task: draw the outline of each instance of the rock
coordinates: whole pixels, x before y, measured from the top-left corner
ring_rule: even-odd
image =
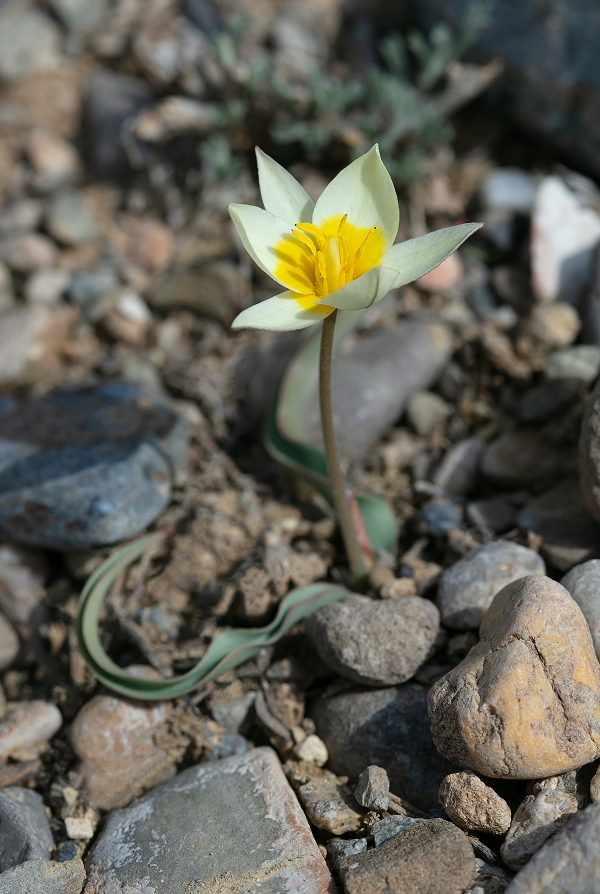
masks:
[[[92,4],[87,3],[86,0],[51,0],[51,6],[67,28],[73,33],[79,36],[91,34],[100,26],[109,9],[107,0],[97,0]]]
[[[475,875],[476,867],[472,849],[465,833],[443,819],[432,819],[414,826],[402,834],[396,836],[379,847],[345,861],[340,868],[346,894],[412,894],[417,891],[421,894],[461,894],[471,883]]]
[[[0,875],[0,894],[81,894],[85,878],[85,871],[83,863],[80,859],[72,859],[65,862],[55,862],[32,860],[15,867]]]
[[[105,311],[106,299],[114,292],[118,285],[118,281],[115,271],[109,266],[100,266],[95,269],[75,272],[72,279],[69,294],[71,301],[81,308],[85,319],[91,322],[97,322]]]
[[[0,612],[0,670],[4,670],[10,666],[18,654],[20,646],[19,638],[13,627],[4,615]]]
[[[554,350],[567,347],[573,343],[580,329],[581,325],[577,311],[569,304],[565,302],[557,302],[552,304],[539,304],[535,306],[519,330],[516,342],[518,353],[527,359],[531,366],[536,370],[542,369],[550,352]]]
[[[141,297],[130,288],[124,287],[114,291],[107,299],[105,313],[100,317],[102,326],[113,338],[135,346],[144,345],[152,322],[152,315],[148,307]]]
[[[93,698],[80,709],[72,725],[71,738],[74,750],[82,762],[81,768],[90,801],[99,808],[108,810],[125,805],[157,784],[171,778],[175,774],[177,761],[180,756],[177,751],[167,751],[160,743],[161,735],[165,740],[167,732],[167,708],[164,703],[156,703],[150,706],[123,700],[114,696],[100,695]]]
[[[451,774],[444,779],[439,789],[439,802],[444,809],[449,819],[462,829],[499,835],[504,834],[509,829],[511,822],[511,811],[509,805],[491,787],[487,785],[472,771],[464,771],[460,773]]]
[[[63,722],[61,714],[55,704],[39,700],[22,702],[11,709],[0,721],[0,759],[26,752],[45,746],[61,727]]]
[[[466,517],[471,524],[482,529],[497,534],[505,532],[515,524],[518,512],[517,505],[505,497],[499,496],[471,502],[466,507]]]
[[[393,816],[386,816],[378,820],[370,826],[370,830],[373,837],[375,846],[379,847],[385,842],[426,820],[404,816]]]
[[[136,136],[145,142],[156,143],[186,134],[205,136],[219,126],[219,109],[216,104],[202,102],[185,96],[169,96],[152,107],[140,113],[135,120],[134,129]]]
[[[544,375],[550,380],[573,379],[580,380],[588,385],[592,384],[598,376],[600,369],[600,346],[594,345],[578,345],[573,347],[554,352],[550,357],[544,367]]]
[[[594,559],[574,567],[562,578],[561,583],[579,606],[586,620],[590,630],[596,654],[600,660],[600,560]]]
[[[357,779],[367,766],[374,764],[383,767],[387,771],[392,791],[423,810],[436,807],[439,784],[454,768],[439,756],[433,745],[426,710],[426,690],[417,684],[407,684],[402,686],[377,690],[354,688],[338,694],[320,696],[313,705],[310,713],[315,722],[317,732],[327,746],[330,756],[329,765],[333,772]]]
[[[131,169],[121,141],[121,129],[125,121],[151,103],[154,97],[154,91],[146,81],[106,69],[97,69],[92,74],[89,81],[85,105],[85,118],[83,131],[86,135],[88,155],[93,176],[102,179],[110,179],[124,176]]]
[[[11,402],[0,416],[0,535],[21,542],[57,549],[82,550],[132,537],[141,532],[168,504],[173,480],[184,472],[188,445],[187,424],[162,397],[129,384],[115,382],[105,385]]]
[[[404,598],[408,596],[417,596],[416,584],[413,577],[401,577],[388,580],[382,586],[379,594],[381,599],[387,599]]]
[[[557,474],[565,469],[565,453],[541,436],[537,429],[521,429],[507,432],[488,444],[483,454],[481,468],[483,475],[495,483],[507,487],[529,486]]]
[[[350,350],[339,354],[334,361],[333,376],[333,399],[337,438],[341,455],[351,461],[363,456],[369,448],[401,414],[411,394],[434,383],[449,357],[451,348],[450,332],[445,326],[413,320],[400,322],[356,343]],[[303,442],[322,448],[322,438],[316,374],[313,386],[305,399],[307,405],[302,410]]]
[[[110,894],[114,889],[160,888],[162,894],[176,894],[194,888],[214,891],[263,889],[297,891],[301,894],[334,894],[335,887],[310,831],[305,817],[283,773],[275,752],[261,746],[240,757],[234,757],[189,768],[169,782],[158,787],[125,810],[111,814],[87,862],[88,894]]]
[[[294,755],[300,760],[314,763],[318,766],[322,767],[327,763],[329,756],[325,743],[315,734],[310,734],[294,748]]]
[[[471,437],[458,442],[450,447],[433,477],[433,483],[454,494],[465,496],[469,495],[476,485],[479,473],[480,461],[486,444],[480,437]]]
[[[0,259],[10,267],[22,273],[29,273],[42,268],[52,267],[56,260],[57,253],[55,245],[46,237],[37,233],[25,233],[20,235],[10,236],[0,240]]]
[[[31,232],[37,228],[42,219],[43,209],[41,202],[36,199],[20,199],[4,206],[0,214],[0,237],[4,238]]]
[[[360,776],[354,793],[357,801],[360,805],[369,809],[377,810],[382,812],[387,810],[389,805],[389,779],[386,771],[381,767],[373,765],[366,768]]]
[[[562,829],[541,847],[528,863],[513,880],[507,890],[507,894],[589,894],[596,891],[600,872],[600,804],[595,803],[578,812]]]
[[[593,252],[600,238],[600,216],[591,207],[586,207],[561,178],[550,175],[542,181],[537,194],[533,213],[532,228],[532,271],[533,287],[538,300],[548,302],[564,300],[576,306],[580,304],[591,278]]]
[[[508,833],[500,851],[504,862],[515,871],[522,868],[532,856],[546,841],[552,835],[576,813],[579,807],[574,776],[568,777],[551,777],[535,783],[532,794],[527,796],[516,810]],[[569,786],[565,785],[566,781],[573,783]]]
[[[448,503],[436,501],[423,508],[421,513],[422,519],[428,533],[435,536],[440,535],[446,535],[451,531],[460,528],[461,521],[457,509],[452,503]]]
[[[298,796],[309,820],[316,827],[334,835],[340,835],[358,830],[362,824],[362,815],[359,807],[347,786],[340,784],[334,775],[330,773],[326,773],[310,780],[298,788]]]
[[[476,856],[475,860],[477,867],[476,875],[471,887],[467,890],[467,894],[504,894],[510,883],[510,878],[503,870],[496,866],[493,866]]]
[[[339,839],[333,838],[327,844],[327,851],[335,871],[339,871],[342,861],[348,858],[364,852],[367,848],[367,842],[366,838],[349,839]]]
[[[68,338],[76,316],[73,308],[52,309],[40,306],[19,307],[3,315],[0,330],[0,392],[32,385],[59,367],[61,352]]]
[[[430,272],[417,280],[416,282],[418,286],[428,292],[444,292],[458,285],[464,277],[464,269],[460,256],[454,253]]]
[[[42,797],[34,790],[17,787],[6,787],[0,791],[0,874],[28,860],[38,860],[47,861],[55,845],[49,823],[45,813]]]
[[[0,543],[0,608],[13,623],[26,625],[43,595],[42,589],[47,575],[47,564],[42,552],[9,544]]]
[[[355,682],[376,686],[397,684],[410,679],[426,657],[439,631],[439,615],[433,603],[417,596],[383,601],[376,601],[360,596],[350,596],[342,603],[333,603],[320,609],[305,620],[307,634],[324,662],[334,671]]]
[[[452,410],[451,406],[438,395],[431,392],[423,391],[415,394],[410,400],[407,407],[407,419],[420,437],[429,437],[434,430],[442,426]]]
[[[210,703],[210,708],[213,719],[229,733],[248,732],[252,724],[254,711],[253,711],[256,693],[251,691],[237,699],[220,701],[213,698]]]
[[[579,447],[579,454],[581,485],[582,492],[585,503],[589,511],[596,520],[600,521],[600,381],[595,387],[590,396],[582,424]]]
[[[73,181],[77,176],[80,170],[80,161],[74,146],[60,135],[44,128],[36,127],[29,132],[26,150],[32,169],[30,182],[33,189],[39,192],[47,193],[64,186]]]
[[[512,398],[511,403],[521,420],[526,423],[539,422],[572,406],[581,399],[583,387],[581,379],[565,378],[550,379],[531,388],[519,395]],[[552,357],[562,352],[556,352]]]
[[[594,775],[590,783],[590,796],[592,801],[596,802],[600,801],[600,775],[599,768]]]
[[[53,270],[41,270],[34,273],[29,276],[25,285],[24,292],[27,303],[53,307],[60,303],[61,297],[67,290],[71,281],[70,272],[59,269]]]
[[[440,579],[436,600],[445,626],[460,630],[477,628],[495,596],[507,584],[531,574],[545,574],[544,560],[534,551],[518,544],[498,539],[478,547],[443,572]]]
[[[531,498],[517,517],[518,526],[542,537],[540,550],[546,559],[562,571],[566,571],[575,565],[597,556],[599,552],[600,527],[587,510],[581,488],[577,479],[568,475],[564,481],[547,491]]]
[[[210,261],[197,268],[177,270],[167,276],[151,293],[149,297],[150,305],[157,310],[188,309],[202,316],[214,319],[228,327],[231,323],[246,291],[247,281],[240,273],[237,267],[224,261]]]
[[[498,593],[481,622],[479,642],[459,665],[434,684],[429,694],[429,710],[434,741],[441,754],[461,766],[493,778],[524,779],[542,778],[578,768],[600,756],[600,718],[596,709],[600,692],[600,670],[587,624],[578,606],[561,585],[542,575],[534,575],[511,583]]]
[[[15,2],[4,4],[0,18],[0,79],[9,82],[18,81],[40,70],[55,68],[59,60],[61,35],[57,25],[38,8],[27,8],[26,4]]]
[[[129,216],[124,219],[118,236],[115,240],[117,249],[124,257],[152,274],[160,274],[165,272],[169,265],[172,258],[174,247],[173,233],[169,227],[159,219],[148,216],[139,217]]]
[[[58,242],[70,247],[80,245],[94,240],[98,234],[95,222],[83,199],[81,192],[74,190],[59,192],[51,201],[48,207],[46,217],[46,225],[50,233]]]
[[[487,210],[505,210],[529,215],[533,207],[537,188],[536,179],[529,173],[519,168],[496,168],[486,178],[482,187],[482,199]]]

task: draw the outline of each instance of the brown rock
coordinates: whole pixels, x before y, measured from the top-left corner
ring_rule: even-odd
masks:
[[[331,773],[325,772],[322,776],[313,778],[298,789],[298,795],[310,822],[317,827],[338,836],[345,833],[358,830],[362,823],[360,808],[348,788],[338,782],[337,778]]]
[[[40,700],[18,703],[0,722],[0,758],[25,754],[35,751],[46,744],[62,726],[62,716],[56,705]]]
[[[91,802],[101,809],[122,807],[149,789],[173,776],[179,755],[176,751],[167,751],[158,740],[167,736],[167,708],[162,702],[149,706],[106,695],[93,697],[79,712],[72,726],[71,737],[74,749],[83,763],[82,769]]]
[[[42,268],[51,267],[56,259],[57,250],[54,244],[46,237],[37,233],[27,233],[3,239],[0,243],[0,259],[10,267],[24,273],[29,273]]]
[[[511,822],[511,811],[509,806],[491,787],[486,785],[472,770],[448,775],[442,782],[439,792],[439,801],[450,820],[463,829],[503,835],[508,829]]]
[[[80,164],[77,153],[73,145],[61,136],[45,128],[35,127],[29,134],[27,145],[27,154],[32,167],[31,184],[34,189],[43,192],[48,192],[64,185],[72,180],[79,172]]]
[[[452,824],[442,819],[433,819],[418,824],[384,842],[381,846],[345,860],[340,869],[346,894],[448,894],[462,894],[475,877],[476,866],[472,848],[466,835]]]
[[[129,216],[124,218],[121,230],[115,237],[116,246],[127,258],[144,269],[151,273],[162,273],[167,269],[173,254],[173,235],[169,227],[157,219],[149,217],[138,217]]]
[[[4,315],[0,329],[0,388],[14,388],[28,386],[34,384],[59,366],[60,353],[66,342],[71,328],[77,315],[76,309],[69,307],[54,309],[41,306],[20,307]]]
[[[434,741],[440,753],[459,766],[468,767],[486,776],[501,778],[536,779],[578,768],[600,756],[600,670],[588,628],[580,609],[561,585],[544,576],[534,574],[508,585],[496,595],[481,624],[479,642],[462,662],[434,685],[429,694],[429,710]]]

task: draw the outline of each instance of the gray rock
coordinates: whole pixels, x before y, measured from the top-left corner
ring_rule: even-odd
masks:
[[[471,502],[466,507],[466,517],[471,524],[481,529],[497,534],[505,532],[515,524],[518,512],[517,505],[505,497],[499,496]]]
[[[355,688],[337,694],[321,696],[312,706],[311,715],[315,722],[318,734],[326,744],[330,755],[329,765],[334,772],[356,778],[372,763],[387,769],[391,791],[423,810],[437,807],[437,793],[442,779],[455,768],[441,757],[433,746],[427,713],[427,689],[415,684],[406,684],[398,687],[374,690]]]
[[[476,866],[471,846],[466,835],[452,824],[441,819],[432,819],[416,825],[402,834],[395,836],[374,850],[368,851],[343,863],[340,872],[346,894],[413,894],[417,891],[421,894],[462,894],[475,877]]]
[[[111,814],[87,861],[88,891],[98,894],[110,894],[117,890],[160,890],[161,894],[181,894],[183,890],[243,891],[249,894],[284,894],[287,890],[305,894],[334,894],[336,889],[311,833],[305,817],[284,775],[276,755],[271,749],[259,747],[242,757],[234,757],[189,768],[170,781],[156,788],[129,807]]]
[[[71,274],[67,271],[59,269],[52,270],[41,270],[33,273],[27,280],[24,291],[27,304],[39,304],[52,307],[59,303],[62,295],[67,289],[71,280]]]
[[[37,228],[41,220],[43,211],[42,204],[38,199],[22,199],[13,202],[4,207],[0,213],[0,236],[4,238],[30,232]]]
[[[0,415],[0,535],[19,542],[66,550],[83,549],[132,537],[142,531],[167,506],[174,477],[183,471],[187,450],[187,425],[161,397],[149,395],[131,384],[114,383],[97,387],[55,394],[50,397],[6,402]]]
[[[549,490],[531,498],[516,519],[520,527],[527,531],[532,531],[542,537],[540,551],[544,557],[561,571],[566,571],[575,565],[599,555],[600,549],[600,526],[592,517],[586,507],[579,482],[575,477],[567,476],[564,481]]]
[[[20,645],[17,633],[4,614],[0,613],[0,670],[4,670],[10,666],[18,654]]]
[[[252,691],[246,693],[241,698],[221,703],[215,703],[211,704],[211,712],[214,719],[219,724],[229,733],[248,732],[251,724],[254,704],[256,693]]]
[[[544,371],[545,377],[552,380],[571,379],[577,379],[590,386],[595,380],[600,372],[600,345],[577,345],[572,347],[563,349],[553,353],[545,364]]]
[[[424,819],[414,818],[406,816],[387,816],[373,823],[370,829],[376,847],[380,846],[386,841],[425,821]]]
[[[342,603],[334,603],[320,609],[306,620],[306,632],[320,656],[331,669],[354,682],[376,686],[398,684],[410,679],[425,660],[436,638],[439,628],[439,614],[433,603],[417,596],[377,601],[361,596],[350,596]]]
[[[494,0],[487,6],[491,13],[488,26],[484,28],[473,50],[479,61],[500,58],[506,63],[500,78],[484,96],[495,116],[501,116],[552,145],[579,167],[600,173],[599,131],[595,112],[600,91],[600,66],[596,50],[600,36],[600,26],[595,16],[597,9],[596,0],[580,0],[576,3],[564,3],[560,0],[550,0],[542,5],[530,0],[516,5],[510,0]],[[470,6],[469,0],[411,0],[410,4],[425,31],[442,19],[456,28],[463,26]]]
[[[427,391],[418,391],[410,400],[407,407],[407,419],[420,437],[426,437],[443,424],[452,411],[452,407],[437,394]]]
[[[475,857],[477,869],[475,877],[471,887],[467,890],[466,894],[503,894],[510,883],[510,879],[506,872],[497,866],[493,866],[482,859]]]
[[[566,464],[564,452],[550,443],[534,429],[522,429],[517,431],[507,432],[488,444],[483,454],[481,465],[483,475],[498,485],[510,487],[529,486],[557,474],[564,469]]]
[[[33,790],[16,787],[8,787],[0,790],[0,874],[29,860],[49,860],[51,850],[54,848],[54,841],[48,820],[45,813],[42,797]]]
[[[74,190],[68,190],[58,194],[51,200],[46,213],[46,226],[53,237],[59,242],[67,246],[77,246],[95,239],[98,234],[95,222],[83,199],[81,192]]]
[[[92,74],[88,86],[85,107],[85,124],[83,132],[86,136],[88,155],[94,177],[110,179],[126,175],[130,167],[121,139],[121,128],[125,121],[150,104],[154,97],[154,92],[148,82],[106,69],[99,69]]]
[[[450,333],[445,326],[415,320],[400,322],[360,341],[348,351],[335,356],[333,370],[333,402],[337,436],[341,455],[350,460],[362,457],[388,427],[399,418],[410,396],[434,383],[449,358],[451,347]],[[307,407],[304,424],[307,443],[322,447],[322,436],[316,377],[315,386]]]
[[[532,857],[530,861],[517,875],[506,890],[508,894],[594,894],[599,890],[598,883],[600,876],[600,803],[593,803],[578,813]]]
[[[527,796],[515,811],[510,828],[500,850],[503,861],[513,870],[521,869],[529,860],[556,831],[572,818],[579,807],[574,776],[567,776],[566,780],[574,784],[565,786],[565,777],[557,776],[538,781],[534,786],[532,794]]]
[[[81,859],[74,859],[64,862],[54,862],[34,860],[24,863],[0,874],[0,894],[81,894],[85,878],[85,870]]]
[[[47,15],[35,8],[27,8],[27,4],[13,2],[3,4],[0,16],[0,79],[10,82],[21,80],[36,71],[54,67],[59,59],[60,51],[60,32],[57,26]]]
[[[477,627],[496,594],[509,583],[531,574],[545,574],[544,560],[534,551],[518,544],[503,540],[498,540],[477,547],[441,574],[436,600],[445,626],[462,630]]]
[[[360,805],[367,808],[382,811],[387,811],[389,804],[389,780],[386,770],[375,765],[366,768],[359,778],[355,791],[355,798]]]
[[[339,839],[333,838],[327,844],[327,851],[333,865],[334,870],[339,871],[342,860],[358,855],[367,849],[367,842],[366,838],[349,839]]]
[[[588,401],[582,425],[579,446],[579,463],[582,493],[586,506],[595,519],[600,521],[600,382],[598,382],[592,392]]]
[[[596,653],[600,660],[600,560],[594,559],[574,567],[562,578],[561,583],[568,591],[582,611],[590,629]]]
[[[519,417],[524,423],[533,423],[542,421],[553,415],[565,410],[579,400],[583,390],[582,379],[562,378],[546,380],[529,389],[511,402]],[[550,356],[555,357],[564,352],[560,351]],[[575,349],[564,349],[568,352]]]
[[[435,536],[446,535],[450,531],[461,527],[460,517],[457,509],[455,505],[449,502],[444,502],[436,501],[423,508],[421,515],[428,533]]]
[[[86,35],[92,33],[101,23],[109,8],[107,0],[96,0],[91,4],[84,0],[51,0],[52,7],[68,29],[78,35]]]
[[[485,180],[482,187],[482,197],[486,210],[505,210],[527,214],[531,211],[534,202],[537,184],[535,178],[527,172],[518,168],[495,168]]]
[[[105,309],[105,301],[108,297],[118,286],[118,279],[114,270],[107,266],[100,266],[95,269],[76,272],[73,277],[69,291],[69,295],[73,303],[80,307],[86,320],[90,322],[96,322],[102,315]]]
[[[472,491],[477,482],[481,457],[485,448],[485,442],[480,437],[471,437],[463,440],[455,444],[448,450],[436,472],[433,478],[433,483],[452,493],[466,496]]]

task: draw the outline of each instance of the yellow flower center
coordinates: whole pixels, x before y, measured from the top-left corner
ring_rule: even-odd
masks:
[[[304,309],[310,309],[320,300],[336,291],[379,264],[384,252],[384,236],[377,227],[359,228],[348,222],[347,215],[339,215],[326,221],[319,227],[307,222],[301,222],[273,248],[279,263],[274,272],[279,281],[296,293],[295,297]]]

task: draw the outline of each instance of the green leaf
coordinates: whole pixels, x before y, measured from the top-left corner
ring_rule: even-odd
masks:
[[[345,599],[350,593],[344,587],[327,583],[319,583],[296,589],[287,594],[280,604],[275,618],[267,627],[251,630],[227,630],[217,635],[202,659],[195,667],[183,675],[162,680],[150,680],[133,677],[121,668],[107,655],[100,641],[98,622],[103,602],[119,574],[163,538],[164,534],[151,534],[115,552],[90,576],[82,592],[78,610],[77,633],[80,650],[87,664],[98,679],[110,689],[130,698],[146,700],[163,700],[181,696],[203,685],[251,658],[263,648],[276,642],[294,625],[324,605]]]

